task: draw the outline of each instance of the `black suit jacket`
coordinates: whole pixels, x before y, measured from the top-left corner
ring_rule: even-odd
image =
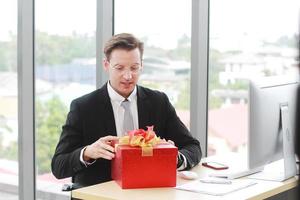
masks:
[[[72,177],[72,182],[85,186],[103,182],[111,180],[111,161],[103,159],[99,159],[93,164],[86,167],[80,162],[80,151],[86,146],[93,143],[101,137],[108,135],[116,135],[116,129],[113,111],[107,89],[106,83],[102,88],[76,99],[72,101],[65,125],[63,126],[61,135],[54,154],[51,165],[53,174],[58,178]],[[181,153],[186,157],[188,166],[190,168],[198,164],[201,158],[201,151],[199,141],[193,138],[185,126],[180,120],[176,114],[174,107],[170,103],[166,94],[139,86],[137,88],[137,100],[139,128],[146,129],[146,126],[154,125],[154,130],[159,137],[163,138],[173,140]]]

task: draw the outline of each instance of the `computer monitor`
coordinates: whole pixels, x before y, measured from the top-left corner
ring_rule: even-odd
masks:
[[[226,170],[223,172],[210,174],[210,176],[232,179],[247,176],[251,178],[267,180],[282,181],[296,175],[296,165],[294,149],[294,132],[295,122],[296,100],[296,93],[298,85],[298,77],[265,77],[260,80],[249,80],[249,126],[248,149],[248,167],[235,170]],[[283,158],[283,168],[268,173],[268,171],[263,168],[268,164]]]
[[[294,135],[296,103],[296,93],[298,85],[298,81],[294,81],[278,78],[271,78],[264,78],[263,81],[250,81],[249,92],[249,122],[248,161],[249,169],[251,170],[260,168],[272,162],[283,158],[284,163],[282,171],[279,171],[272,175],[270,174],[255,174],[250,177],[255,178],[282,181],[296,175],[296,166],[294,148]]]

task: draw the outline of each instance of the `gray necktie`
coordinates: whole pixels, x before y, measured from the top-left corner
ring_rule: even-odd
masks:
[[[130,109],[130,103],[126,98],[121,104],[121,105],[124,109],[125,110],[124,114],[123,127],[122,135],[128,133],[126,132],[134,129],[133,119]]]

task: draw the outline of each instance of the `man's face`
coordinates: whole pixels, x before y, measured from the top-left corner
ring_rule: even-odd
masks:
[[[121,49],[116,49],[112,51],[111,56],[109,61],[104,58],[104,69],[108,72],[109,76],[110,83],[113,89],[121,95],[126,98],[130,95],[134,88],[137,83],[142,67],[141,57],[138,48],[129,51]]]

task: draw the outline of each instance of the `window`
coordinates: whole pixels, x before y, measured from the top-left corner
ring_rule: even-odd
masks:
[[[17,80],[18,76],[17,71],[17,1],[15,0],[0,1],[0,178],[0,200],[9,199],[18,199],[18,126],[18,89]]]
[[[166,0],[162,1],[156,0],[151,1],[129,0],[125,1],[121,0],[115,0],[114,15],[114,26],[115,34],[125,32],[131,33],[143,41],[145,46],[144,58],[143,63],[144,67],[140,79],[139,84],[147,87],[165,92],[169,98],[170,101],[176,109],[178,115],[188,128],[190,127],[190,64],[191,42],[191,0]]]
[[[256,0],[247,1],[229,0],[224,1],[216,0],[210,1],[210,34],[209,38],[210,42],[209,57],[209,92],[208,125],[208,155],[221,154],[228,152],[246,152],[248,128],[248,80],[261,77],[270,76],[291,75],[296,74],[297,41],[299,1],[291,0],[286,1]]]
[[[37,199],[68,199],[69,192],[60,192],[63,183],[71,183],[71,178],[58,180],[51,174],[51,160],[61,132],[61,127],[65,122],[70,103],[73,99],[95,90],[96,86],[96,41],[95,37],[96,27],[96,1],[87,1],[81,0],[77,1],[65,0],[37,0],[35,8],[36,13],[35,18],[36,24],[35,37],[35,103],[36,145],[36,165]]]

